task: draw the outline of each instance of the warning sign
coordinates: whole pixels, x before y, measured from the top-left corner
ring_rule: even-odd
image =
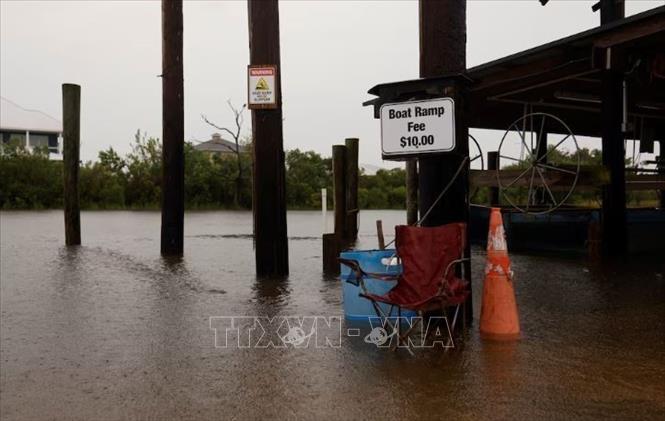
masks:
[[[276,66],[272,65],[250,65],[248,68],[248,108],[253,109],[277,108]]]
[[[269,90],[269,86],[265,79],[262,76],[257,83],[256,86],[255,90]]]

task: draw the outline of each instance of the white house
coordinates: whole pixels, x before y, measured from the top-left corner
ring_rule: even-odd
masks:
[[[26,109],[11,101],[3,97],[0,97],[0,147],[8,143],[13,140],[17,140],[26,146],[29,151],[36,147],[48,147],[50,157],[56,159],[62,159],[62,123],[58,120],[38,110],[34,110]]]

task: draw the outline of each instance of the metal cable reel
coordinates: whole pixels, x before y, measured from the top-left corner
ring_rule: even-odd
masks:
[[[546,214],[558,208],[566,202],[574,190],[580,173],[580,156],[578,143],[570,128],[561,119],[551,114],[538,112],[526,113],[512,124],[505,133],[498,148],[497,180],[501,195],[511,206],[521,212],[531,214]]]
[[[469,159],[470,157],[469,165],[473,165],[474,161],[479,161],[476,165],[480,164],[480,168],[473,168],[476,169],[485,170],[485,162],[482,150],[478,142],[475,137],[468,133],[469,141]],[[479,190],[479,187],[475,187],[470,193],[469,200],[475,197]]]

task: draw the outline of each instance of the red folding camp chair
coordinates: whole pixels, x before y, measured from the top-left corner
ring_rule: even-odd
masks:
[[[397,276],[397,285],[384,295],[373,294],[365,288],[363,278],[368,277],[383,280],[394,280],[396,277],[364,272],[356,260],[340,259],[340,263],[350,266],[352,274],[347,281],[360,286],[361,296],[371,301],[377,316],[386,321],[398,339],[392,346],[394,350],[399,344],[405,344],[410,351],[407,338],[426,315],[440,315],[447,321],[447,309],[454,306],[455,308],[450,330],[454,331],[459,311],[469,295],[468,284],[463,278],[464,265],[460,265],[460,271],[456,273],[455,266],[469,260],[464,258],[466,231],[466,225],[462,223],[453,223],[442,226],[434,227],[396,226],[396,254],[402,265],[402,273]],[[400,322],[402,309],[414,310],[419,316],[404,333],[400,333]],[[394,324],[389,321],[394,307],[398,310],[397,320]],[[390,310],[386,313],[377,303],[384,303],[390,306]]]

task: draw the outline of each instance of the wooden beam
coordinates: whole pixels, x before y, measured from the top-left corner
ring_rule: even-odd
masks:
[[[609,182],[609,174],[605,168],[601,166],[584,166],[580,168],[576,186],[593,186],[596,188],[605,183]],[[499,183],[496,170],[470,170],[470,185],[473,187],[499,187]],[[549,187],[555,190],[569,189],[575,179],[574,175],[562,172],[550,170],[544,170],[543,175]],[[507,185],[525,171],[521,169],[499,170],[499,177],[502,185]],[[512,187],[528,187],[530,179],[526,175],[510,186]],[[575,167],[561,166],[560,168],[575,171]]]
[[[653,16],[648,22],[642,22],[638,25],[632,25],[625,28],[621,28],[595,39],[593,43],[595,47],[602,48],[607,48],[629,43],[644,37],[661,34],[661,35],[665,36],[665,14]]]
[[[574,56],[561,54],[514,65],[503,71],[496,71],[492,75],[478,79],[471,89],[472,96],[480,95],[485,97],[489,97],[524,88],[535,87],[539,84],[550,83],[555,80],[564,80],[585,75],[591,68],[591,53],[585,50]]]
[[[582,167],[576,184],[575,191],[596,191],[601,189],[603,185],[609,182],[609,172],[601,166]],[[625,178],[627,191],[637,191],[665,189],[665,174],[634,174],[626,173]],[[473,188],[482,187],[498,188],[497,172],[493,170],[470,170],[470,184]],[[572,175],[550,171],[542,175],[552,191],[563,191],[569,189],[574,178]],[[499,174],[501,184],[505,186],[521,174],[523,170],[502,170]],[[529,183],[528,177],[524,177],[512,185],[515,187],[528,187]]]

